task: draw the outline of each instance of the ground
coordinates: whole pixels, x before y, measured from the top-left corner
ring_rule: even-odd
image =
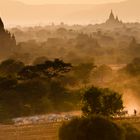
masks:
[[[61,124],[62,123],[53,123],[49,124],[45,124],[31,125],[22,126],[8,125],[1,125],[0,128],[0,140],[58,140],[58,131]]]
[[[60,123],[48,123],[32,125],[25,125],[21,126],[11,125],[0,125],[0,140],[58,140],[58,135],[59,127],[61,126],[62,122],[58,122]],[[124,119],[116,120],[118,122],[125,122],[125,121],[130,123],[136,127],[140,130],[140,117],[129,117],[131,118],[126,119],[128,118]]]

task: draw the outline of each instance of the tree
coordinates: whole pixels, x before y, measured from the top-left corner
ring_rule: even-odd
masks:
[[[127,66],[123,69],[131,75],[134,75],[135,76],[140,74],[140,58],[138,57],[139,58],[134,58],[131,63],[127,64]]]
[[[74,74],[76,77],[77,78],[83,83],[85,84],[89,82],[90,75],[92,71],[96,66],[92,63],[83,63],[79,64],[79,65],[74,67],[73,70],[74,70]]]
[[[114,115],[119,111],[123,109],[123,106],[122,95],[121,95],[116,92],[105,88],[105,89],[93,87],[92,87],[88,89],[87,89],[84,94],[83,96],[83,100],[82,101],[83,105],[82,110],[85,116],[93,115],[94,114],[98,114],[106,116]]]
[[[24,65],[24,63],[23,62],[12,59],[9,59],[2,61],[0,65],[0,74],[3,76],[16,76],[17,73],[23,69]]]
[[[105,83],[106,82],[107,82],[112,79],[111,76],[112,78],[113,71],[109,66],[105,65],[102,65],[100,66],[96,69],[95,70],[93,73],[93,79],[95,79],[96,84],[97,82],[101,84]]]
[[[125,140],[140,140],[140,131],[132,125],[128,123],[125,123],[121,125],[124,127],[125,131]]]
[[[60,76],[62,76],[66,73],[70,71],[72,67],[70,63],[64,63],[62,60],[56,59],[53,61],[49,60],[45,61],[45,63],[34,65],[25,66],[18,74],[20,78],[20,79],[27,80],[33,79],[36,78],[52,78]]]
[[[128,52],[129,50],[130,55],[138,57],[136,56],[139,56],[140,50],[140,45],[134,37],[133,37],[129,45]]]
[[[92,117],[86,118],[76,118],[67,123],[64,123],[60,129],[59,132],[59,140],[125,140],[124,133],[123,129],[120,126],[113,122],[109,120],[102,117],[96,116]]]

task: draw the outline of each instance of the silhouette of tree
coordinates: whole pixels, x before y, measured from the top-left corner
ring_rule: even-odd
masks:
[[[96,88],[97,87],[92,87],[88,89],[87,89],[84,94],[83,97],[83,105],[82,110],[85,116],[94,115],[92,114],[97,114],[107,116],[113,115],[124,108],[123,107],[122,95],[121,95],[116,92],[112,91],[108,89]]]
[[[12,59],[9,59],[2,61],[0,65],[0,75],[3,76],[17,76],[17,73],[23,69],[24,65],[24,63],[23,62]]]
[[[131,63],[127,64],[127,65],[124,69],[125,71],[131,75],[139,75],[140,73],[140,58],[138,57],[139,58],[134,58]]]
[[[72,67],[70,63],[64,63],[62,60],[56,59],[53,61],[47,60],[45,63],[36,65],[26,66],[19,72],[19,77],[22,79],[31,79],[39,77],[44,78],[51,78],[55,77],[62,76],[66,73],[70,71]]]

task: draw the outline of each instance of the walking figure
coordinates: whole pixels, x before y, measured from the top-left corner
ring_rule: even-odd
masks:
[[[137,114],[137,110],[135,108],[134,110],[134,116],[138,115]]]

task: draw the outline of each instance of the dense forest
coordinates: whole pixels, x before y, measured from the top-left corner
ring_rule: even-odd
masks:
[[[63,23],[59,25],[54,24],[42,27],[41,26],[31,27],[18,27],[12,28],[7,31],[4,26],[1,18],[0,21],[0,51],[0,57],[1,61],[0,66],[0,115],[1,119],[25,116],[55,112],[78,110],[81,108],[81,100],[83,92],[86,88],[93,85],[97,87],[105,88],[109,88],[123,94],[124,105],[131,113],[135,106],[138,110],[139,102],[139,95],[140,87],[139,89],[140,77],[140,44],[139,31],[140,25],[136,23],[128,24],[123,23],[111,16],[113,19],[113,26],[110,26],[110,18],[106,23],[99,25],[90,25],[86,26],[78,25],[74,25],[70,26]],[[132,99],[133,107],[131,106],[127,95]]]

